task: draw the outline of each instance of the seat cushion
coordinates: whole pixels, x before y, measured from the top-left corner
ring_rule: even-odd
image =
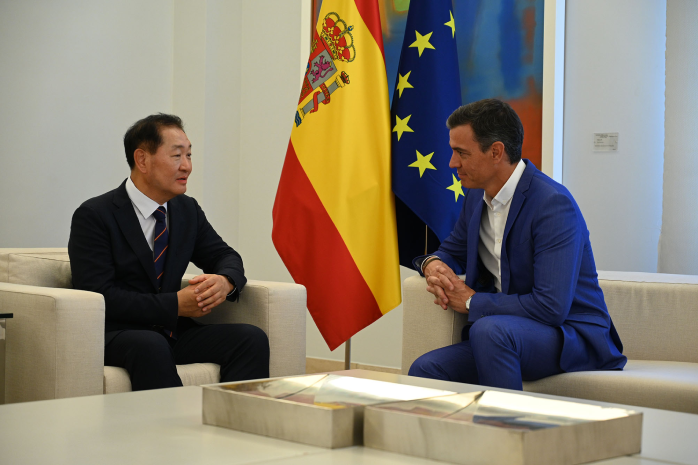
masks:
[[[66,248],[31,248],[27,249],[0,249],[0,282],[55,288],[72,288],[72,277],[68,253]]]
[[[698,331],[698,276],[680,275],[671,275],[659,273],[619,272],[599,271],[599,280],[609,312],[623,344],[623,353],[631,360],[655,360],[698,363],[698,347],[695,342]]]
[[[639,360],[629,360],[623,371],[596,371],[565,373],[536,381],[523,383],[525,391],[639,406],[698,414],[698,364],[686,362],[670,362]]]
[[[213,363],[193,363],[195,364],[177,365],[177,372],[184,386],[190,386],[219,383],[220,378],[220,366]],[[131,392],[131,382],[127,371],[122,368],[110,366],[104,366],[104,393],[107,394],[125,392]]]

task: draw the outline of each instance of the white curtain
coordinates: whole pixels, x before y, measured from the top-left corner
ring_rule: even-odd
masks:
[[[657,268],[657,250],[662,218],[662,172],[664,145],[666,2],[658,0],[568,0],[566,7],[564,134],[563,145],[563,182],[577,200],[586,221],[598,270],[655,272]],[[619,132],[618,150],[614,152],[594,152],[593,133]]]
[[[662,226],[659,242],[658,271],[663,273],[698,274],[698,0],[667,0],[667,7],[665,145],[664,158]]]

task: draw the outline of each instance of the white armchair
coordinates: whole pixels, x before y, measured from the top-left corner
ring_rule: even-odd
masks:
[[[526,391],[693,413],[698,413],[698,352],[696,342],[698,330],[698,277],[657,273],[599,271],[599,281],[607,306],[624,346],[624,353],[629,359],[624,370],[592,371],[565,373],[522,384]],[[424,278],[415,275],[403,281],[403,326],[402,371],[405,375],[414,361],[426,352],[461,341],[461,329],[467,322],[467,316],[450,310],[445,311],[433,304],[433,297],[427,292]]]
[[[15,314],[7,323],[6,364],[6,403],[131,391],[130,379],[124,369],[104,365],[104,300],[100,294],[71,289],[70,265],[66,248],[38,249],[0,249],[0,311]],[[249,280],[238,303],[225,302],[200,321],[207,323],[249,323],[266,331],[270,344],[270,373],[272,377],[305,373],[305,342],[306,290],[302,285]],[[176,367],[185,386],[219,382],[219,367],[215,364],[190,364]]]

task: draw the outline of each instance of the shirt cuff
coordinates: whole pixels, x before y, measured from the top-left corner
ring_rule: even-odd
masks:
[[[232,296],[236,293],[237,289],[236,285],[234,281],[230,276],[226,275],[221,275],[223,276],[228,280],[233,287],[232,291],[226,295],[226,298],[230,298]]]

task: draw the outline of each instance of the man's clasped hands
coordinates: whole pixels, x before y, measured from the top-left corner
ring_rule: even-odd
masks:
[[[178,315],[188,317],[199,317],[208,313],[215,307],[219,305],[226,300],[226,296],[233,290],[233,286],[226,277],[214,274],[203,274],[193,278],[188,281],[189,285],[182,289],[177,293],[178,301]]]
[[[467,314],[466,302],[475,292],[460,279],[450,267],[440,260],[433,260],[424,268],[424,273],[428,285],[426,290],[435,296],[434,303],[445,310],[450,308],[457,312]]]

